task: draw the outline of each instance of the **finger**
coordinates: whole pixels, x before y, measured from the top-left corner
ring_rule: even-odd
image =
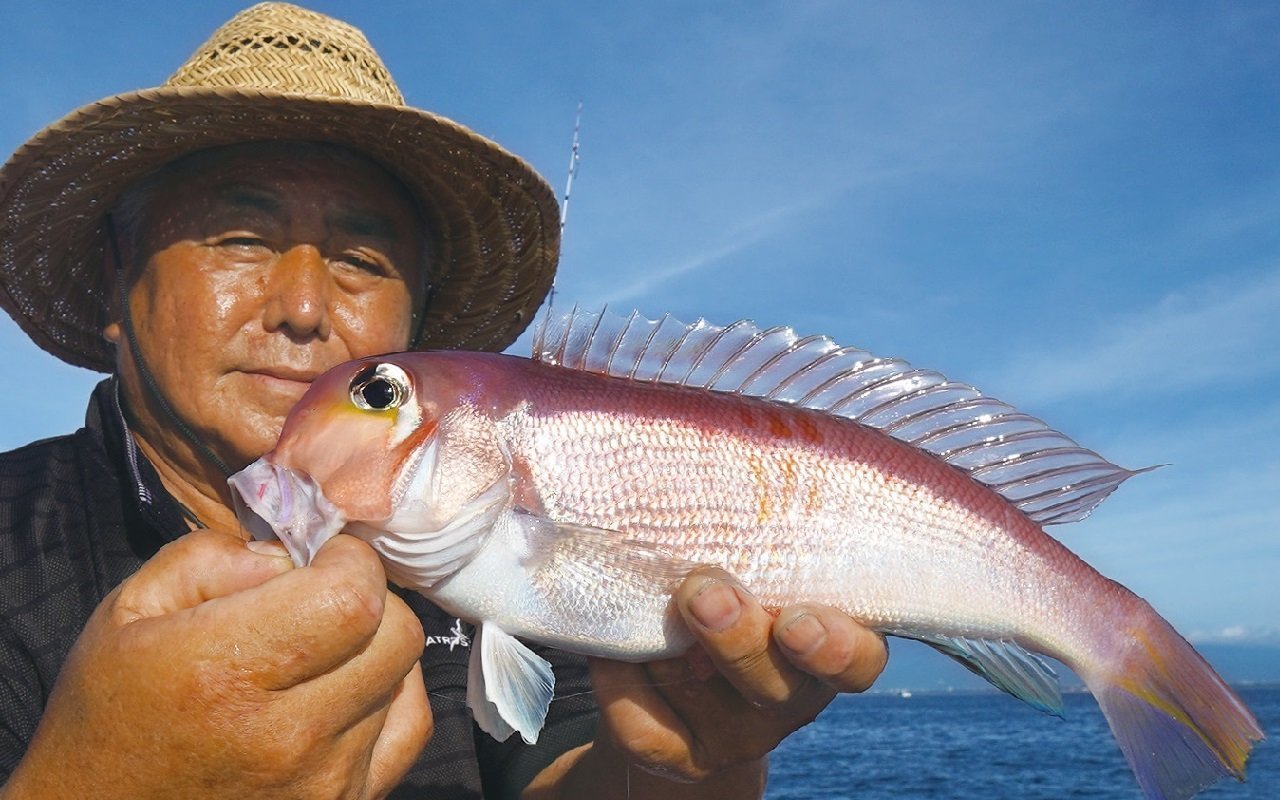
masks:
[[[141,618],[158,617],[257,586],[293,568],[286,553],[274,555],[259,548],[252,549],[236,536],[226,532],[206,529],[192,532],[164,546],[121,586],[112,607],[112,618],[118,624],[127,624]]]
[[[694,678],[686,666],[684,676],[680,672],[681,659],[651,664],[658,676],[651,675],[645,665],[591,658],[588,662],[591,675],[592,687],[600,712],[602,725],[608,732],[616,748],[628,754],[637,766],[650,770],[684,760],[696,747],[695,737],[665,696],[664,692],[678,693],[683,689],[693,690]]]
[[[700,781],[731,766],[760,758],[776,747],[781,734],[789,733],[796,725],[787,722],[779,729],[774,723],[776,719],[794,720],[790,713],[775,719],[771,714],[762,727],[760,711],[746,703],[742,695],[722,676],[707,681],[698,677],[687,658],[675,658],[640,665],[589,659],[593,686],[601,713],[602,729],[607,731],[616,751],[626,754],[627,761],[654,775],[680,782]]]
[[[381,623],[373,638],[361,649],[337,667],[295,685],[292,689],[299,701],[314,706],[334,709],[334,715],[347,719],[355,719],[372,714],[385,707],[409,674],[417,667],[425,644],[420,621],[402,599],[393,594],[388,594]]]
[[[888,654],[884,636],[860,625],[840,611],[824,606],[801,605],[783,609],[773,624],[773,635],[783,653],[792,664],[840,692],[861,692],[869,688],[886,666]]]
[[[261,684],[263,688],[280,689],[299,684],[334,670],[366,649],[380,628],[387,606],[386,580],[380,560],[368,545],[353,537],[338,534],[320,549],[308,567],[296,570],[261,588],[262,599],[245,595],[242,600],[272,614],[275,618],[251,654],[273,664],[273,680]],[[408,672],[408,665],[397,678]]]
[[[260,689],[279,690],[294,686],[337,668],[369,646],[381,623],[386,602],[386,581],[378,556],[366,544],[350,536],[338,535],[323,546],[309,567],[288,570],[261,584],[170,615],[134,635],[155,636],[157,647],[176,636],[174,629],[185,632],[189,646],[222,663],[233,664]],[[411,669],[408,664],[395,678],[401,677]]]
[[[774,706],[789,702],[796,693],[805,689],[814,682],[811,677],[794,667],[772,643],[772,616],[742,587],[728,573],[718,569],[702,569],[694,572],[677,588],[676,599],[688,625],[722,675],[754,706]]]
[[[373,749],[369,770],[369,792],[371,797],[382,798],[401,782],[433,734],[433,718],[426,692],[420,663],[415,663],[414,667],[402,681],[395,693],[387,712],[384,724]]]

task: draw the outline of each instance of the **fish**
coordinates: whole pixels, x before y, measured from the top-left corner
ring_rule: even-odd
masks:
[[[288,417],[274,449],[229,479],[242,522],[255,537],[281,539],[300,566],[339,531],[366,540],[384,560],[388,578],[475,625],[466,699],[478,726],[496,738],[538,739],[554,687],[550,666],[524,642],[531,641],[593,656],[638,662],[678,656],[694,642],[671,599],[678,581],[701,564],[726,568],[768,608],[809,601],[834,606],[875,631],[925,642],[1037,709],[1061,716],[1060,682],[1046,656],[1068,665],[1093,692],[1146,798],[1186,798],[1227,775],[1243,780],[1249,751],[1264,735],[1252,713],[1188,642],[1143,599],[1090,567],[1043,528],[1083,518],[1136,471],[1118,467],[1028,414],[939,373],[783,327],[763,329],[747,319],[726,326],[575,309],[543,318],[531,357],[456,351],[391,354],[348,362],[318,377]]]

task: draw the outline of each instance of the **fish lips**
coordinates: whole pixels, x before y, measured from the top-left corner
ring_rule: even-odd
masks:
[[[321,547],[345,527],[347,520],[335,505],[326,498],[321,488],[309,475],[275,464],[265,456],[228,478],[236,514],[242,526],[256,540],[281,540],[296,566],[308,565]]]

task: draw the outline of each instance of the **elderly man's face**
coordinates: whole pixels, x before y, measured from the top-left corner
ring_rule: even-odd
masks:
[[[159,386],[180,417],[233,468],[239,468],[272,447],[289,410],[317,375],[344,360],[406,348],[410,336],[410,312],[423,284],[420,219],[404,188],[372,162],[343,151],[306,144],[249,144],[200,154],[162,181],[147,196],[123,260],[139,269],[130,286],[130,305],[140,347]],[[143,388],[118,322],[105,331],[120,349],[119,366],[128,403],[144,435],[170,434],[171,424]]]

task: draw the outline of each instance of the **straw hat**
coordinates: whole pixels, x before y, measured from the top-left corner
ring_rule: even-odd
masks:
[[[80,109],[35,135],[0,170],[0,304],[39,346],[67,362],[103,372],[114,369],[114,354],[102,337],[109,280],[103,268],[104,216],[129,184],[175,158],[205,148],[257,140],[305,140],[335,143],[366,154],[396,174],[418,197],[435,235],[432,280],[436,287],[419,340],[421,348],[501,349],[512,342],[528,323],[551,285],[559,248],[558,211],[554,192],[526,162],[451,120],[408,106],[378,56],[360,31],[340,21],[284,3],[263,3],[240,13],[223,26],[162,86],[113,96]]]

